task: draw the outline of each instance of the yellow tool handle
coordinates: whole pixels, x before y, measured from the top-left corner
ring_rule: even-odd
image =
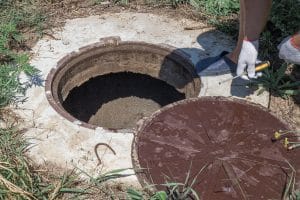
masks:
[[[259,64],[255,66],[255,72],[261,71],[269,67],[270,66],[270,62],[268,61],[260,63]]]
[[[270,62],[269,61],[265,61],[265,62],[260,63],[255,66],[255,72],[258,72],[263,70],[269,67],[270,66]],[[230,78],[219,82],[219,85],[228,81],[232,81],[232,80],[242,76],[243,75],[247,75],[247,71],[245,71],[240,75],[235,76],[232,78]]]

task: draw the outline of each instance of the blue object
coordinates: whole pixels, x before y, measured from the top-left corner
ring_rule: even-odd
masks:
[[[235,74],[237,68],[237,64],[232,61],[227,57],[225,56],[230,52],[224,51],[219,55],[214,57],[210,57],[200,60],[196,65],[196,70],[199,75],[204,76],[211,76],[224,74],[228,73],[232,73]]]

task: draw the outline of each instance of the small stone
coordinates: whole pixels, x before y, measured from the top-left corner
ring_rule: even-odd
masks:
[[[108,1],[104,1],[104,2],[99,3],[102,5],[110,5],[112,3]]]
[[[62,39],[62,43],[65,45],[69,45],[70,43],[71,42],[67,39]]]

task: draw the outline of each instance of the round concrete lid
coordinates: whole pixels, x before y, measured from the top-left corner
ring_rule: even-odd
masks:
[[[191,183],[196,176],[196,182],[193,187],[203,199],[280,199],[286,184],[292,176],[292,166],[299,171],[300,167],[299,150],[287,151],[280,140],[272,143],[271,139],[275,131],[290,129],[287,125],[273,115],[266,109],[261,106],[242,100],[220,97],[201,97],[203,98],[183,100],[170,105],[155,113],[141,125],[136,135],[133,145],[133,162],[136,169],[146,169],[137,174],[142,185],[155,184],[157,189],[164,189],[160,184],[171,182],[184,183],[188,175]]]

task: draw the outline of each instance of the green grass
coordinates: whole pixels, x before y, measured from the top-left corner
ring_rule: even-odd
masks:
[[[270,91],[273,95],[286,99],[291,96],[299,95],[300,93],[299,86],[300,88],[300,81],[295,79],[292,75],[288,75],[285,73],[287,69],[288,65],[286,64],[282,64],[282,65],[279,69],[273,70],[275,69],[266,69],[263,74],[264,75],[256,80],[253,84],[258,86],[262,89],[257,93],[261,94],[261,93],[266,90]]]
[[[208,14],[215,17],[224,16],[228,16],[232,14],[237,13],[239,10],[239,1],[237,0],[198,0],[201,7],[203,7],[204,11]]]
[[[195,190],[193,190],[192,185],[189,186],[182,183],[172,182],[167,182],[167,183],[160,185],[165,187],[166,189],[165,190],[157,191],[152,195],[149,197],[146,195],[133,189],[129,188],[127,191],[127,195],[129,200],[148,200],[146,199],[155,200],[180,200],[191,199],[200,200],[200,198]]]
[[[200,200],[200,198],[198,194],[193,188],[200,174],[205,170],[208,165],[208,164],[204,165],[193,178],[191,175],[192,162],[191,161],[190,167],[187,173],[184,183],[180,183],[172,181],[167,181],[171,179],[170,177],[166,177],[166,182],[165,184],[155,185],[150,185],[146,188],[151,188],[152,191],[155,190],[155,186],[158,186],[165,187],[165,190],[163,190],[157,191],[153,194],[146,198],[144,194],[133,189],[128,189],[127,191],[127,195],[129,199],[130,200],[144,200],[148,199],[153,200],[184,200],[189,199]]]
[[[17,25],[18,30],[21,30],[29,27],[37,31],[41,30],[43,27],[43,23],[46,19],[46,17],[43,13],[41,9],[39,7],[38,1],[34,0],[25,0],[21,1],[11,0],[0,0],[0,15],[1,23],[7,24],[8,23],[12,23],[16,25]]]
[[[21,31],[27,28],[40,33],[44,18],[40,13],[34,1],[25,0],[25,1],[0,0],[0,113],[5,106],[25,100],[24,95],[27,89],[34,85],[42,85],[42,81],[39,76],[39,71],[29,64],[29,57],[26,53],[22,53],[24,45],[24,39]],[[78,178],[76,173],[72,172],[67,172],[58,178],[51,174],[51,182],[49,176],[45,176],[34,168],[32,164],[25,154],[29,144],[18,127],[9,127],[7,128],[0,128],[0,199],[6,200],[41,199],[56,199],[60,198],[65,194],[85,194],[84,190],[77,187],[78,183]],[[3,113],[1,120],[6,117]],[[21,74],[23,77],[21,80]]]
[[[234,37],[235,38],[237,38],[238,34],[238,18],[237,18],[239,11],[239,1],[237,0],[190,0],[189,3],[192,6],[206,18],[208,23],[213,26],[217,28],[217,29]]]
[[[37,85],[42,85],[41,80],[38,80],[39,74],[38,76],[39,71],[28,63],[29,59],[26,54],[15,54],[11,52],[7,52],[10,54],[9,58],[12,61],[0,64],[0,108],[12,103],[15,103],[24,100],[23,96],[24,96],[26,89],[34,84]],[[21,80],[20,75],[24,72],[25,80]]]
[[[64,173],[61,177],[55,177],[54,174],[51,178],[51,183],[49,180],[49,175],[45,176],[37,170],[33,168],[30,161],[24,154],[28,147],[28,144],[26,140],[17,128],[10,127],[12,128],[0,129],[0,199],[4,200],[9,199],[19,200],[28,199],[57,199],[61,197],[66,193],[79,194],[84,194],[86,190],[77,188],[78,182],[77,174],[73,171]]]
[[[34,84],[41,85],[41,80],[38,80],[39,76],[39,71],[29,64],[29,57],[24,53],[17,53],[17,49],[22,49],[24,43],[21,30],[25,28],[30,28],[40,30],[43,17],[38,14],[35,7],[28,1],[22,1],[23,3],[8,0],[4,1],[2,0],[0,3],[1,8],[0,17],[0,88],[0,108],[12,103],[20,101],[26,90],[30,86]],[[27,79],[21,81],[19,77],[23,72]]]

